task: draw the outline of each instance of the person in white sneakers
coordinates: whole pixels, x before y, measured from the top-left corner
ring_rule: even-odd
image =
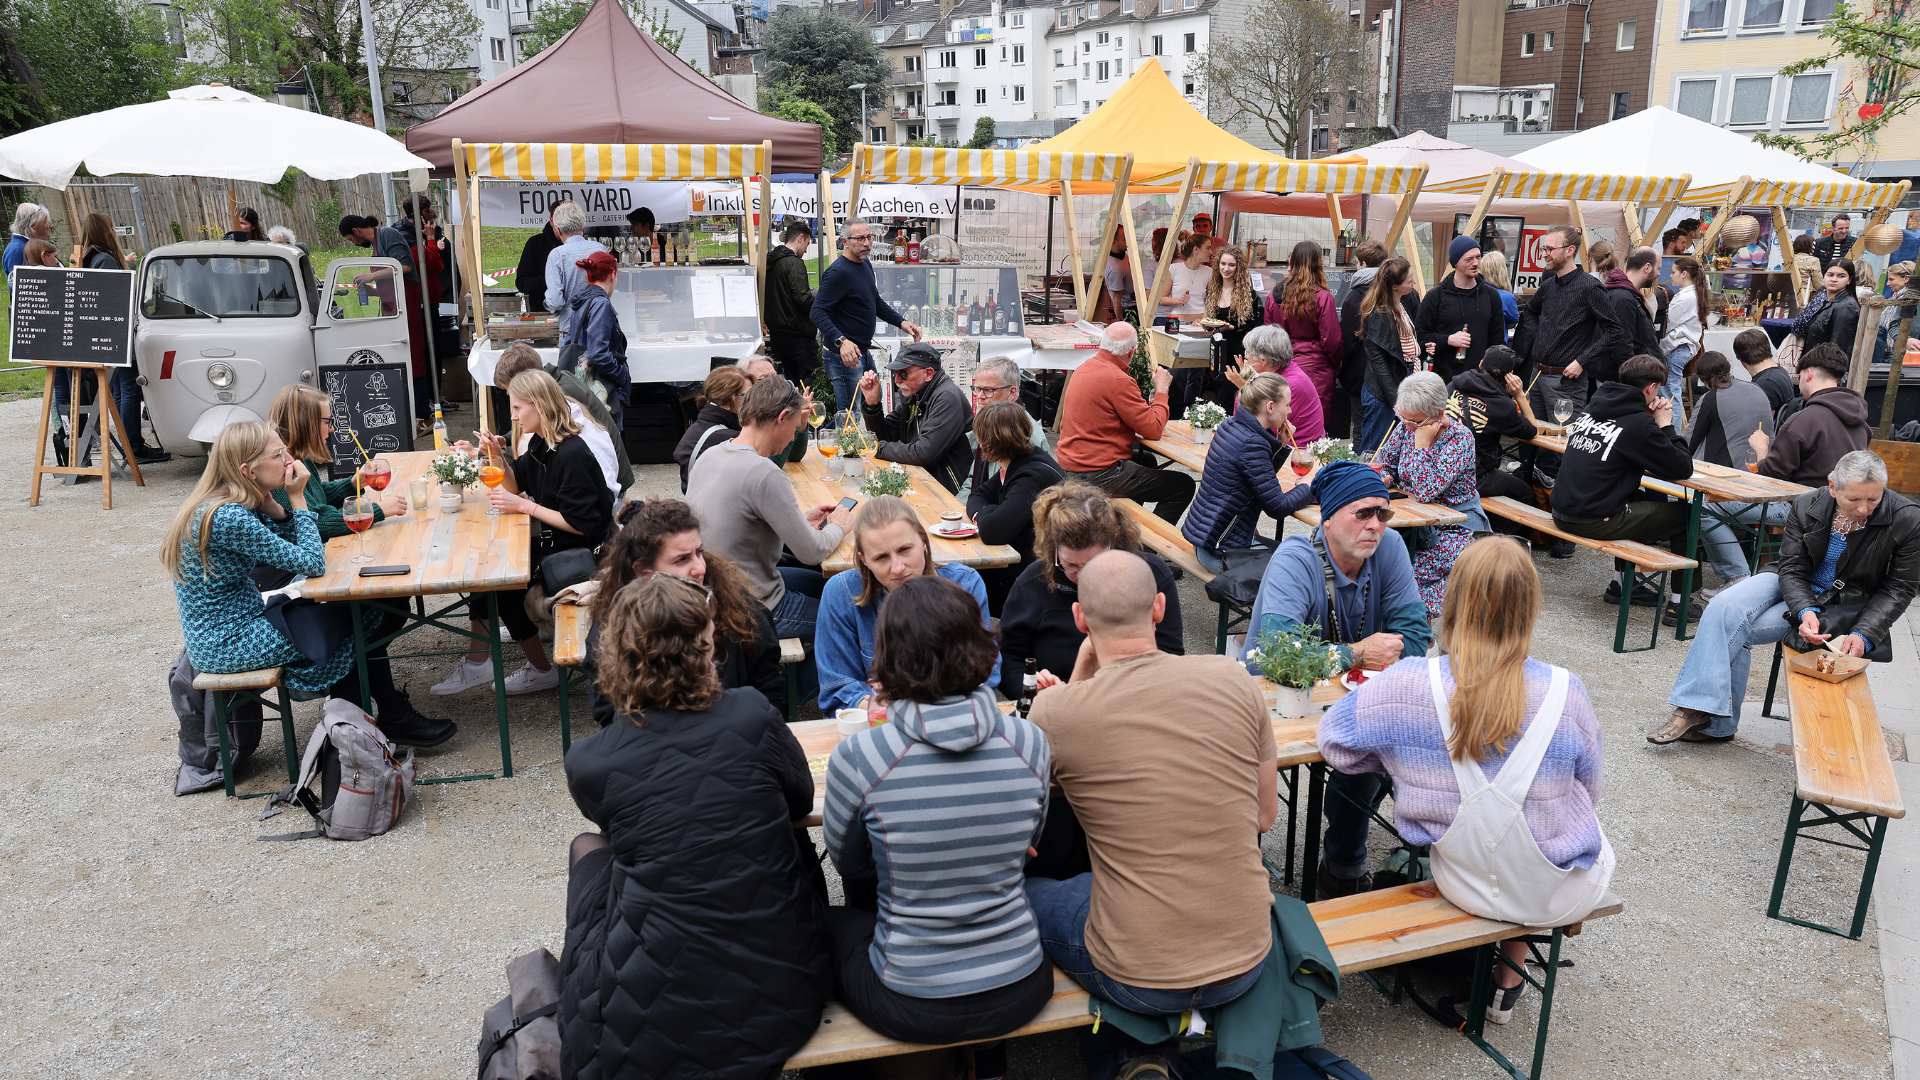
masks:
[[[514,376],[508,386],[511,420],[520,431],[531,433],[525,453],[511,458],[505,438],[483,433],[484,465],[504,468],[503,481],[489,493],[490,507],[503,513],[523,513],[530,517],[531,576],[538,580],[543,558],[568,549],[596,550],[612,529],[612,494],[557,381],[543,370],[525,370]],[[506,694],[523,694],[557,687],[559,678],[525,609],[525,589],[493,592],[501,620],[529,662],[505,680]],[[430,689],[437,696],[450,696],[493,681],[486,627],[476,619],[468,655],[447,677]]]

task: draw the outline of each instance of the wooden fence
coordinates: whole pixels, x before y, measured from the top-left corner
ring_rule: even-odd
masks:
[[[125,247],[139,247],[139,238],[134,234],[136,189],[149,244],[155,246],[184,240],[217,239],[231,229],[231,207],[250,206],[257,210],[264,228],[283,225],[292,230],[299,241],[317,248],[338,245],[338,215],[348,212],[382,216],[382,196],[379,176],[364,176],[342,181],[321,181],[300,175],[289,187],[263,185],[259,183],[183,177],[129,176],[103,179],[77,179],[65,192],[18,183],[0,185],[0,206],[4,206],[4,222],[11,222],[14,206],[23,201],[39,202],[52,210],[57,245],[64,249],[78,236],[81,219],[93,210],[106,213],[121,230]],[[395,199],[405,197],[405,180],[395,180]]]

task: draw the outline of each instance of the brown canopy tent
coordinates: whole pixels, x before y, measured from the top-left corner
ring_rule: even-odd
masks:
[[[409,128],[404,139],[408,149],[432,162],[437,174],[451,175],[454,139],[476,143],[753,144],[772,141],[774,171],[819,172],[823,160],[819,125],[781,120],[757,113],[726,93],[637,28],[615,0],[597,0],[579,26],[526,63],[462,96],[436,117]]]

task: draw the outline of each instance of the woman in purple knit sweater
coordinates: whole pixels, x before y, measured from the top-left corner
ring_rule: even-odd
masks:
[[[1471,544],[1455,563],[1438,632],[1448,654],[1440,663],[1454,731],[1452,743],[1442,732],[1425,658],[1402,659],[1328,710],[1319,728],[1319,746],[1327,764],[1341,773],[1385,773],[1394,781],[1394,810],[1398,832],[1411,845],[1429,845],[1443,838],[1461,808],[1461,796],[1449,754],[1476,759],[1487,776],[1494,776],[1547,696],[1554,668],[1527,656],[1541,601],[1541,584],[1524,547],[1507,537],[1488,537]],[[1569,673],[1563,713],[1526,795],[1522,813],[1541,855],[1559,869],[1592,867],[1605,844],[1597,815],[1601,767],[1601,735],[1582,681]],[[1487,1018],[1506,1023],[1523,986],[1517,973],[1501,965],[1494,972],[1497,988]],[[1525,961],[1525,944],[1511,941],[1504,947],[1515,964]]]

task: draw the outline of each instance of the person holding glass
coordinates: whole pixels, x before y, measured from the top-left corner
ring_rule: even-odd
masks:
[[[1668,374],[1664,391],[1668,400],[1673,403],[1676,432],[1686,433],[1688,424],[1685,406],[1686,368],[1702,352],[1704,339],[1704,320],[1710,308],[1705,274],[1701,264],[1689,255],[1673,259],[1671,271],[1672,295],[1668,305],[1667,332],[1660,342],[1660,349],[1667,362]]]
[[[332,402],[326,393],[313,386],[296,383],[281,390],[270,404],[268,421],[292,454],[304,464],[307,471],[304,493],[308,508],[314,512],[322,540],[350,534],[340,508],[356,493],[355,476],[334,480],[323,479],[332,455],[328,444],[334,433]],[[404,515],[407,510],[406,495],[397,491],[390,494],[381,492],[371,496],[373,523]]]

